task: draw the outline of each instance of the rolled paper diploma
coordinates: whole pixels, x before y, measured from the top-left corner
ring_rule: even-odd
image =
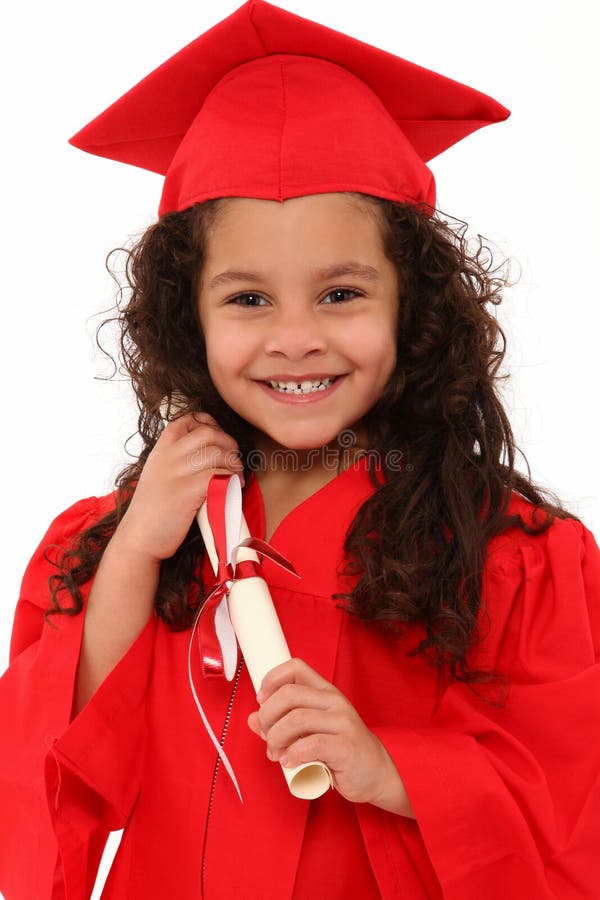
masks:
[[[228,595],[228,607],[230,619],[249,672],[254,689],[257,693],[264,677],[273,667],[291,659],[291,655],[284,635],[265,579],[258,577],[249,577],[233,582]],[[302,799],[315,799],[325,793],[332,785],[332,777],[328,768],[322,762],[312,761],[293,768],[281,766],[292,795]],[[197,519],[212,566],[216,575],[218,564],[213,537],[204,503],[198,512]],[[256,552],[248,547],[238,547],[237,561],[248,560],[259,561]],[[251,536],[242,513],[239,539],[235,544]]]

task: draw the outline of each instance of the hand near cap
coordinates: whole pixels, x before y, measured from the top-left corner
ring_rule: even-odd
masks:
[[[272,669],[264,678],[257,698],[262,706],[248,717],[249,728],[266,741],[268,758],[291,768],[313,760],[319,760],[327,765],[332,774],[335,788],[349,802],[368,802],[391,812],[413,818],[414,814],[399,773],[383,744],[375,734],[369,730],[347,698],[333,685],[300,659],[294,658]]]

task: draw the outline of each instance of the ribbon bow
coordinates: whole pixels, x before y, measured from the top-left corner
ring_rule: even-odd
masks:
[[[191,654],[194,637],[197,630],[203,677],[225,677],[229,682],[234,678],[238,659],[238,644],[228,611],[227,598],[233,582],[250,577],[263,577],[260,563],[253,560],[236,560],[240,547],[248,547],[266,557],[292,574],[299,577],[292,564],[267,542],[254,537],[239,540],[243,519],[241,485],[238,475],[216,475],[210,479],[205,504],[197,516],[215,575],[215,582],[195,615],[188,648],[188,676],[193,697],[205,727],[235,787],[241,801],[242,797],[232,766],[211,727],[197,695],[191,674]],[[205,527],[203,520],[204,511],[209,527]]]

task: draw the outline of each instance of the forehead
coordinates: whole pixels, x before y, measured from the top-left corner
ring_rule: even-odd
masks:
[[[381,239],[383,216],[375,200],[362,195],[351,193],[324,193],[291,198],[282,202],[270,200],[249,198],[224,198],[218,201],[207,234],[210,249],[223,240],[251,242],[254,235],[274,240],[286,238],[326,240],[330,243],[335,243],[337,237],[346,243],[351,236],[358,241],[372,238],[380,243]]]

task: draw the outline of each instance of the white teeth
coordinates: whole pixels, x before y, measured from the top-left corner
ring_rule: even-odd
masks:
[[[270,381],[269,383],[272,388],[281,392],[298,394],[309,393],[319,390],[324,390],[332,384],[335,380],[336,376],[332,376],[321,380],[304,380],[300,382],[292,382]]]

